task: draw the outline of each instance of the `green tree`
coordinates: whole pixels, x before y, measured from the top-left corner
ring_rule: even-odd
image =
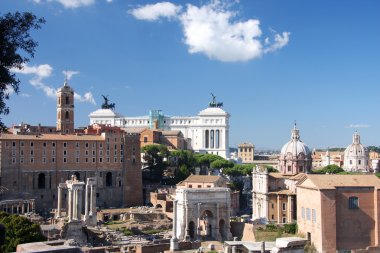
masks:
[[[234,163],[230,161],[223,159],[219,159],[215,160],[210,164],[211,168],[215,169],[232,168],[234,165]]]
[[[30,35],[30,31],[33,29],[40,29],[45,20],[42,18],[38,18],[30,12],[19,13],[21,12],[17,12],[13,13],[8,13],[0,17],[0,95],[0,114],[7,115],[9,112],[9,108],[4,101],[9,99],[9,89],[13,89],[15,93],[19,93],[19,87],[20,81],[15,74],[10,71],[13,69],[22,69],[24,63],[29,62],[30,58],[33,58],[35,50],[38,44]],[[6,128],[0,117],[0,129],[6,129]]]
[[[314,170],[313,173],[316,174],[337,174],[345,172],[342,168],[336,165],[328,165],[323,168],[319,170]]]
[[[169,154],[169,152],[166,146],[161,144],[160,145],[154,144],[150,145],[147,145],[141,148],[141,152],[144,153],[143,157],[144,159],[147,163],[150,174],[150,178],[155,180],[156,181],[160,181],[162,178],[163,172],[167,165],[168,164],[164,163],[164,158],[168,158]]]
[[[33,223],[26,218],[18,215],[11,215],[4,212],[0,212],[0,224],[4,224],[6,235],[5,240],[5,244],[1,245],[0,252],[14,252],[18,244],[43,241],[47,239],[42,235],[41,230],[39,225]]]

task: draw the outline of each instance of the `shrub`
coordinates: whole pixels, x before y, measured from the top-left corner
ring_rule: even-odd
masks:
[[[268,232],[275,232],[279,229],[278,228],[276,225],[272,224],[267,224],[265,230]]]
[[[290,234],[296,234],[297,230],[297,224],[295,223],[291,224],[284,224],[284,232]]]

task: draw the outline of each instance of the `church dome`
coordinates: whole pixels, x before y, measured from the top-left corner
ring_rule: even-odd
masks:
[[[365,147],[360,143],[360,136],[356,131],[353,135],[353,143],[348,146],[345,151],[345,156],[361,156],[365,155],[366,151]]]
[[[306,156],[311,154],[310,150],[307,145],[306,145],[300,140],[299,131],[296,127],[296,124],[292,130],[291,136],[291,140],[284,145],[281,150],[281,155],[285,156],[289,153],[293,154],[291,155],[294,156],[298,156],[302,153]]]

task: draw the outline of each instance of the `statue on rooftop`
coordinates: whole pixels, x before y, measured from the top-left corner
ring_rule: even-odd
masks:
[[[115,103],[109,103],[109,101],[108,96],[102,95],[102,96],[104,100],[104,102],[101,107],[103,109],[109,109],[114,110],[115,106]]]
[[[212,100],[209,104],[209,107],[222,107],[223,105],[223,103],[221,102],[217,102],[216,100],[216,96],[212,93],[211,92]]]

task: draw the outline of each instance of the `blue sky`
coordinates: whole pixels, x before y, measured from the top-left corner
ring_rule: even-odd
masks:
[[[230,1],[175,1],[171,2],[118,0],[2,0],[0,6],[1,14],[10,11],[31,11],[47,21],[41,30],[33,32],[33,37],[40,43],[34,58],[18,75],[22,83],[20,95],[12,95],[9,103],[12,112],[2,120],[8,125],[26,122],[33,124],[55,125],[56,113],[54,91],[63,84],[65,69],[74,73],[68,82],[77,92],[75,118],[77,127],[87,125],[89,113],[99,108],[102,102],[101,94],[109,95],[110,100],[116,103],[116,110],[126,116],[146,115],[150,109],[162,109],[166,115],[194,115],[207,106],[213,92],[231,115],[230,128],[230,142],[232,147],[243,141],[253,142],[257,147],[280,148],[290,137],[290,131],[295,119],[300,130],[301,138],[310,148],[320,148],[349,145],[355,130],[359,130],[364,145],[380,145],[380,120],[378,116],[380,85],[380,28],[379,1],[308,1],[252,0]]]

